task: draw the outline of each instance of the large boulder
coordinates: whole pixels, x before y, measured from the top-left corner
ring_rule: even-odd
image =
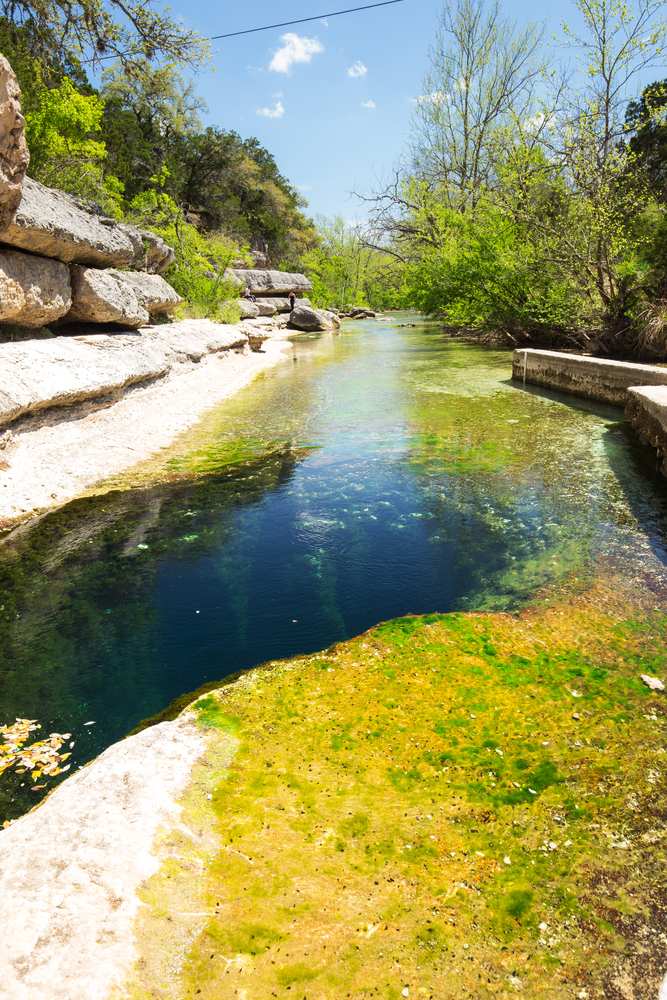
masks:
[[[130,267],[158,272],[164,271],[174,259],[174,252],[161,238],[147,231],[119,223],[106,215],[97,207],[56,189],[49,188],[30,178],[25,178],[21,203],[13,220],[0,233],[0,240],[6,244],[69,263],[78,263],[99,268]]]
[[[271,270],[258,270],[232,269],[226,272],[225,277],[233,282],[242,286],[249,287],[252,293],[259,296],[287,296],[291,290],[298,294],[312,291],[312,286],[306,277],[302,274],[283,272]]]
[[[171,313],[183,300],[173,288],[160,275],[137,271],[126,271],[120,272],[112,270],[108,272],[131,287],[140,304],[149,314],[158,315]]]
[[[334,314],[321,312],[317,311],[311,307],[298,303],[289,315],[289,325],[306,332],[337,329],[340,324],[337,318]]]
[[[133,328],[137,328],[148,323],[150,318],[146,309],[140,304],[137,296],[132,288],[112,272],[75,264],[70,265],[72,295],[72,307],[64,320],[67,322],[104,323],[116,323]]]
[[[39,327],[53,322],[66,314],[71,307],[71,290],[69,269],[65,263],[8,250],[0,251],[0,323],[14,322],[27,327]]]
[[[20,109],[20,100],[21,94],[17,79],[10,65],[4,56],[0,55],[0,230],[12,221],[21,200],[25,173],[29,163],[29,153],[24,133],[25,122]]]

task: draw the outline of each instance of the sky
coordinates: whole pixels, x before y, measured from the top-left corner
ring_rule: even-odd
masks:
[[[238,132],[243,138],[254,136],[272,153],[280,170],[308,201],[307,214],[340,215],[348,221],[365,217],[364,205],[351,194],[355,190],[368,192],[390,175],[404,148],[416,97],[426,67],[441,5],[433,0],[406,0],[389,6],[213,42],[212,62],[194,78],[197,91],[204,97],[210,110],[203,123]],[[258,0],[251,6],[213,4],[205,0],[172,0],[172,15],[205,37],[326,13],[362,4],[364,0],[288,0],[278,4]],[[522,20],[549,18],[551,30],[557,32],[562,17],[572,21],[573,5],[562,0],[549,0],[538,5],[528,0],[502,5],[508,13]]]

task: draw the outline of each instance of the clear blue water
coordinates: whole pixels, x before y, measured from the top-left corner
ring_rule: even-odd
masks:
[[[323,648],[400,614],[468,609],[513,609],[542,591],[579,583],[606,562],[634,574],[643,566],[655,574],[664,565],[667,492],[653,453],[638,444],[619,411],[560,394],[527,390],[511,381],[511,353],[449,339],[432,322],[401,330],[397,321],[348,324],[340,335],[300,338],[290,357],[212,413],[165,462],[171,481],[79,500],[9,537],[0,548],[0,722],[19,716],[38,719],[46,729],[73,733],[77,767],[183,693],[262,661]],[[0,803],[7,816],[22,810],[27,793],[6,777]]]

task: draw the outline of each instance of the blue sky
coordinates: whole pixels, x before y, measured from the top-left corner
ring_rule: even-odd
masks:
[[[348,194],[355,188],[368,188],[376,177],[385,176],[402,153],[415,97],[419,91],[441,4],[431,0],[406,0],[391,6],[214,42],[212,65],[197,76],[195,84],[211,109],[205,123],[236,131],[244,138],[254,136],[273,154],[281,171],[309,201],[308,215],[341,213],[346,220],[364,216],[363,206]],[[226,9],[202,0],[174,0],[171,13],[206,36],[310,16],[356,5],[347,0],[291,0],[278,5],[260,0],[251,6],[231,5]],[[538,5],[528,0],[517,0],[503,9],[522,20],[548,18],[555,33],[562,18],[572,19],[573,5],[554,0]]]

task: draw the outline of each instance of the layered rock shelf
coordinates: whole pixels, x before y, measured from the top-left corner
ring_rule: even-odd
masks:
[[[6,426],[21,416],[33,412],[92,399],[129,386],[163,376],[179,363],[200,361],[205,355],[249,346],[248,334],[239,327],[222,325],[202,320],[189,323],[148,327],[141,332],[109,335],[104,334],[25,341],[0,345],[0,427]]]
[[[161,275],[175,259],[174,251],[155,233],[116,221],[94,205],[25,177],[30,155],[25,140],[25,121],[20,111],[20,92],[16,77],[6,59],[0,55],[0,322],[33,329],[56,323],[118,323],[127,327],[140,327],[150,322],[150,316],[170,313],[181,300]]]

